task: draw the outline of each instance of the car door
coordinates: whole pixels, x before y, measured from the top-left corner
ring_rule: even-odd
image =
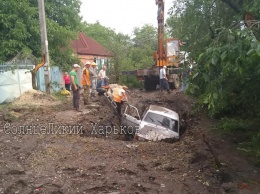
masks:
[[[130,134],[134,135],[136,131],[137,129],[138,131],[141,122],[139,113],[137,108],[131,105],[128,105],[125,109],[124,113],[121,120],[121,129],[125,130],[123,131],[127,130],[128,134]]]

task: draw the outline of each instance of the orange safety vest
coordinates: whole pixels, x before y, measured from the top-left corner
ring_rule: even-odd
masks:
[[[89,70],[87,68],[83,68],[81,80],[81,84],[83,85],[87,85],[90,86],[90,79]],[[84,75],[86,75],[86,80],[85,82]]]
[[[119,102],[117,103],[121,103],[124,96],[125,95],[120,96],[120,93],[119,93],[121,89],[122,88],[115,88],[114,90],[113,88],[113,93],[114,101]]]

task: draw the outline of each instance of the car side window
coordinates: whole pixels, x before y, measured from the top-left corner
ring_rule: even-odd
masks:
[[[171,128],[169,128],[173,131],[177,132],[178,134],[178,122],[172,119],[172,121]]]

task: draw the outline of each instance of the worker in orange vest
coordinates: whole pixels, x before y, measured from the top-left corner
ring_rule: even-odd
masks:
[[[89,69],[91,64],[89,61],[87,63],[86,61],[85,68],[83,68],[82,74],[81,83],[83,86],[84,90],[83,97],[84,105],[87,105],[88,103],[88,101],[90,93],[90,84],[91,86],[90,79],[90,73]]]
[[[121,87],[123,88],[119,88],[113,89],[113,98],[117,105],[117,111],[120,116],[122,115],[121,112],[122,105],[124,101],[128,101],[126,94],[126,90],[129,88],[126,86]]]

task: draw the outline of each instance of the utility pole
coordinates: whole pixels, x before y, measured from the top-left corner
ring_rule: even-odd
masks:
[[[51,94],[51,90],[50,83],[51,85],[50,67],[50,62],[48,46],[47,32],[46,28],[46,24],[45,9],[44,0],[38,0],[39,17],[40,23],[41,41],[42,51],[45,55],[45,59],[46,63],[44,64],[44,68],[45,86],[47,94]]]

